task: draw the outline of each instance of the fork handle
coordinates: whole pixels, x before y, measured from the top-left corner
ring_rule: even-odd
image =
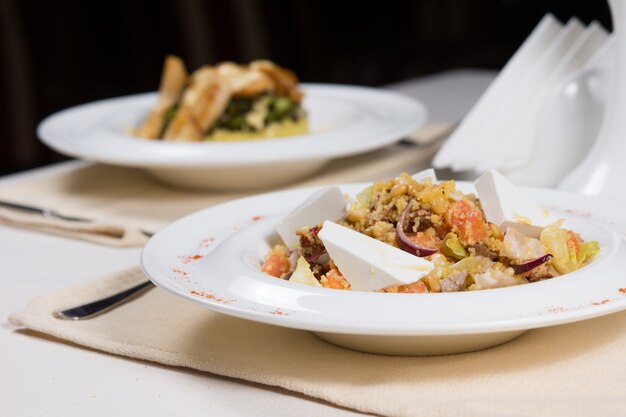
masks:
[[[24,211],[39,214],[45,216],[46,216],[46,213],[50,211],[41,208],[30,206],[20,204],[6,201],[0,201],[0,206],[12,209]]]
[[[105,298],[101,299],[82,305],[63,310],[57,311],[53,313],[54,317],[66,320],[81,320],[91,318],[97,315],[101,314],[114,308],[131,299],[131,297],[137,295],[143,290],[154,287],[152,282],[148,280],[137,285]]]

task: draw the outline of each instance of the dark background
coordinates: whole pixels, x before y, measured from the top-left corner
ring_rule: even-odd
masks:
[[[157,89],[164,55],[171,53],[181,56],[191,71],[203,64],[227,60],[245,62],[260,58],[267,58],[294,70],[303,81],[358,84],[377,86],[459,67],[501,68],[546,12],[551,12],[564,21],[575,15],[586,23],[597,19],[610,30],[610,13],[605,0],[416,0],[412,1],[268,0],[52,1],[0,0],[0,175],[62,160],[61,156],[39,144],[35,131],[37,123],[47,115],[67,107],[99,99],[153,90]]]

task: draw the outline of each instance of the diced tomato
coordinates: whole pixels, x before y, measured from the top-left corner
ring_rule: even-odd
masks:
[[[290,271],[290,262],[288,257],[284,256],[271,252],[266,256],[264,264],[261,267],[262,272],[266,273],[275,277],[280,277]]]
[[[441,240],[451,231],[451,227],[445,222],[441,222],[441,223],[433,227],[435,231],[437,237]]]
[[[422,281],[418,281],[413,283],[402,285],[396,285],[384,288],[380,291],[388,293],[425,293],[429,292],[427,287]]]
[[[342,274],[336,269],[332,269],[326,273],[322,278],[320,282],[323,286],[327,288],[340,289],[346,289],[350,288],[350,284],[346,281]]]
[[[415,293],[425,293],[429,292],[425,284],[421,281],[418,281],[413,283],[401,286],[398,288],[398,292]]]
[[[440,241],[434,234],[430,234],[423,232],[417,232],[416,234],[409,237],[413,242],[421,246],[428,248],[438,249],[440,245]]]
[[[465,200],[461,200],[454,203],[448,210],[445,215],[446,220],[456,231],[460,239],[464,243],[468,243],[472,244],[486,240],[489,236],[489,229],[488,225],[485,221],[481,212],[471,201]]]
[[[578,235],[571,231],[572,230],[567,230],[567,246],[575,251],[576,256],[580,255],[580,250],[581,240]]]

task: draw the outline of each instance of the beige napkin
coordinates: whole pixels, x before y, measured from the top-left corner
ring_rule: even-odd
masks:
[[[479,352],[441,357],[397,357],[373,355],[351,351],[326,343],[310,333],[242,320],[215,313],[156,288],[106,314],[90,320],[78,322],[59,320],[52,317],[51,312],[110,294],[145,279],[140,270],[136,268],[38,298],[10,318],[13,324],[49,334],[75,343],[115,354],[176,366],[180,366],[284,388],[357,410],[388,416],[478,416],[483,417],[546,416],[625,416],[626,405],[626,312],[578,323],[531,331],[506,344]]]
[[[40,207],[50,208],[69,215],[98,220],[93,224],[57,220],[11,210],[0,210],[0,223],[44,231],[104,244],[120,246],[142,246],[146,240],[139,230],[155,232],[172,221],[189,213],[228,200],[270,190],[252,190],[244,192],[227,192],[193,191],[173,188],[159,183],[142,170],[122,167],[83,164],[80,168],[62,171],[43,178],[39,175],[15,181],[0,183],[0,199]],[[397,144],[380,150],[352,157],[338,159],[331,162],[318,174],[297,183],[291,184],[287,188],[359,181],[367,181],[392,177],[403,171],[411,173],[427,167],[441,142],[435,142],[421,146]],[[115,234],[124,236],[116,239]]]

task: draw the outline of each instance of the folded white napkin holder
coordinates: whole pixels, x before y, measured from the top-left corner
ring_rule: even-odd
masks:
[[[626,155],[626,73],[626,4],[617,0],[611,0],[614,34],[610,35],[594,22],[585,28],[576,17],[563,26],[550,14],[544,18],[504,68],[440,151],[433,162],[436,168],[450,167],[455,171],[472,171],[477,174],[491,168],[500,170],[517,183],[536,186],[555,187],[591,195],[598,195],[626,201],[622,178],[626,178],[626,164],[622,160]]]
[[[623,182],[626,177],[626,96],[626,54],[626,3],[621,0],[609,0],[613,22],[613,35],[615,39],[615,63],[610,78],[610,92],[607,96],[606,112],[601,129],[589,153],[575,169],[560,182],[559,188],[578,192],[589,195],[599,196],[626,201],[626,190]]]

